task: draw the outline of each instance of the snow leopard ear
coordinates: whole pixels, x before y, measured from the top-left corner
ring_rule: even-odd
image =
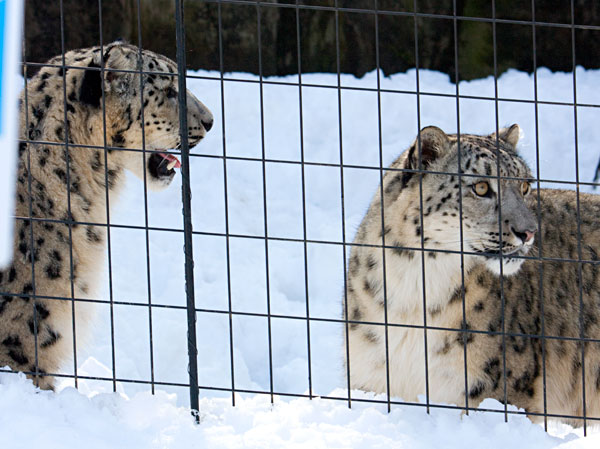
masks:
[[[140,56],[137,54],[133,54],[125,49],[123,43],[119,41],[115,41],[107,47],[104,56],[106,87],[108,91],[121,95],[126,94],[133,82],[134,76],[128,71],[132,70],[132,66],[135,62],[132,63],[132,59],[137,60]],[[141,66],[141,61],[138,60],[136,68]]]
[[[101,107],[103,90],[102,85],[102,74],[105,80],[104,93],[113,92],[119,95],[126,93],[132,80],[132,75],[127,72],[120,72],[119,70],[127,69],[127,54],[123,51],[121,42],[117,42],[107,45],[103,56],[99,51],[95,52],[88,65],[84,73],[83,79],[79,89],[79,97],[80,101],[93,107],[97,108]],[[101,64],[104,64],[104,71],[101,71]]]
[[[421,168],[425,169],[441,155],[445,153],[450,148],[450,142],[448,137],[443,130],[434,126],[428,126],[421,130],[409,152],[408,161],[408,168],[417,170]],[[420,156],[420,161],[422,165],[419,164],[419,154]]]
[[[507,128],[503,128],[499,129],[498,134],[498,138],[502,140],[510,145],[515,149],[520,138],[521,129],[518,124],[514,124]],[[496,134],[494,131],[489,137],[494,140],[496,139]]]

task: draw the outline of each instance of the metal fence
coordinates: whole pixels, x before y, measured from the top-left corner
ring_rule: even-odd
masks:
[[[424,12],[419,0],[415,0],[412,9],[406,11],[379,9],[377,0],[359,2],[360,5],[347,1],[300,1],[300,0],[275,3],[248,0],[205,0],[204,3],[216,4],[217,20],[214,24],[219,40],[220,74],[204,75],[199,78],[212,79],[221,90],[221,115],[214,118],[222,124],[223,155],[213,156],[190,154],[186,131],[181,133],[182,214],[183,226],[181,229],[166,229],[149,225],[147,189],[144,184],[145,226],[116,224],[110,222],[109,201],[107,192],[107,223],[91,223],[107,227],[109,298],[105,300],[77,298],[73,294],[73,276],[71,276],[71,298],[41,297],[41,299],[70,301],[74,308],[76,302],[101,304],[110,307],[112,377],[90,377],[78,373],[77,342],[74,337],[73,354],[74,355],[73,374],[48,373],[60,378],[72,378],[76,387],[79,379],[111,381],[115,392],[118,384],[128,382],[146,385],[154,392],[155,387],[189,387],[190,404],[193,410],[199,410],[199,395],[206,391],[219,391],[231,394],[232,405],[235,405],[236,393],[269,394],[272,401],[276,395],[346,401],[350,406],[353,401],[387,404],[388,409],[401,404],[427,408],[428,411],[433,407],[464,409],[467,412],[478,409],[473,404],[444,405],[431,402],[427,396],[425,403],[395,401],[388,393],[386,400],[354,398],[350,389],[350,371],[346,370],[346,395],[336,397],[317,394],[312,389],[311,347],[315,342],[311,340],[311,325],[316,323],[335,323],[347,329],[352,323],[362,323],[348,316],[346,293],[340,296],[340,310],[346,309],[340,319],[311,316],[309,293],[308,247],[310,244],[332,245],[343,249],[343,267],[346,273],[348,264],[348,253],[353,244],[349,235],[351,231],[345,228],[345,202],[348,198],[344,195],[344,174],[347,169],[375,170],[382,180],[387,169],[384,164],[381,138],[381,93],[412,95],[417,104],[417,127],[419,130],[429,123],[423,122],[419,108],[420,100],[424,96],[444,97],[455,100],[457,117],[460,115],[459,105],[462,100],[480,100],[495,103],[496,117],[496,132],[499,129],[498,104],[501,100],[531,104],[537,115],[538,104],[559,105],[573,108],[573,118],[577,130],[578,108],[598,108],[600,105],[577,102],[541,101],[537,99],[536,31],[540,27],[569,30],[572,40],[573,91],[577,91],[576,58],[576,34],[581,30],[600,31],[600,26],[575,24],[575,0],[570,1],[570,23],[536,22],[536,0],[531,0],[531,20],[497,18],[495,2],[490,1],[491,17],[470,17],[457,15],[457,0],[452,0],[453,15]],[[261,123],[264,125],[263,87],[271,84],[298,88],[301,160],[293,162],[270,159],[265,152],[265,134],[261,128],[262,156],[258,158],[231,156],[226,153],[226,107],[223,94],[225,82],[255,83],[259,90]],[[454,34],[447,37],[454,40],[455,79],[460,81],[458,27],[465,22],[487,23],[492,28],[492,53],[495,92],[493,97],[460,94],[458,84],[455,93],[422,92],[419,84],[419,24],[421,20],[435,19],[453,23]],[[257,30],[261,30],[261,22],[265,10],[282,9],[294,11],[297,19],[295,35],[297,46],[297,81],[266,78],[262,76],[262,45],[259,31],[257,53],[248,58],[257,58],[258,81],[251,81],[224,71],[223,30],[221,21],[221,7],[255,8]],[[341,97],[344,91],[373,92],[378,98],[379,148],[379,167],[344,164]],[[302,175],[303,238],[282,238],[268,235],[267,204],[265,165],[270,163],[294,164],[300,168]],[[496,29],[499,24],[531,27],[532,68],[535,86],[535,99],[502,98],[498,92],[498,80]],[[339,164],[306,161],[304,157],[303,91],[307,88],[336,89],[338,97]],[[228,200],[227,166],[231,161],[251,161],[262,165],[264,236],[230,233],[227,200]],[[236,238],[264,241],[267,313],[236,311],[231,299],[231,284],[230,284],[230,239]],[[113,299],[111,229],[133,229],[145,232],[146,259],[147,259],[148,296],[146,305]],[[303,11],[329,11],[335,16],[337,85],[317,85],[303,82],[300,15]],[[304,272],[297,275],[303,277],[306,295],[306,317],[290,316],[271,312],[269,256],[269,241],[293,242],[303,246]],[[342,220],[341,240],[315,240],[306,235],[306,189],[305,168],[315,165],[339,170],[341,195],[339,199]],[[340,82],[339,14],[358,14],[373,17],[374,35],[363,37],[375,41],[375,64],[373,68],[377,70],[376,87],[347,87]],[[168,308],[187,312],[187,350],[189,355],[189,384],[155,380],[153,358],[153,334],[157,331],[153,325],[153,312],[156,308]],[[147,309],[148,314],[148,334],[150,339],[150,378],[132,379],[117,376],[112,308],[124,304]],[[414,91],[392,91],[381,86],[381,73],[379,70],[379,43],[385,37],[379,35],[379,21],[382,17],[413,21],[414,47],[413,49],[416,70],[416,89]],[[151,263],[155,263],[150,257],[151,233],[176,232],[184,235],[186,306],[155,304],[150,296]],[[282,392],[274,388],[271,325],[273,319],[299,320],[306,323],[308,391]],[[233,320],[237,316],[263,317],[267,324],[269,367],[269,389],[249,389],[236,387]],[[224,197],[225,198],[225,232],[221,233],[193,230],[190,173],[190,158],[208,158],[222,161]],[[228,310],[213,310],[196,306],[199,301],[194,290],[194,252],[193,252],[193,238],[198,235],[217,236],[225,240],[228,280]],[[198,314],[226,316],[229,321],[229,353],[222,356],[229,358],[230,387],[199,384],[198,363],[203,364],[198,356],[196,328]],[[187,129],[186,98],[186,84],[193,75],[186,75],[186,25],[183,0],[174,0],[181,129]],[[595,184],[579,178],[578,170],[574,182],[541,179],[537,169],[537,179],[532,180],[541,183],[559,182],[574,185],[579,194],[579,186],[591,186]],[[139,13],[141,0],[137,0],[138,42],[131,42],[143,48],[145,46],[141,39],[143,26]],[[64,15],[67,14],[60,0],[61,28],[64,69],[64,54],[69,49],[65,48]],[[70,238],[73,226],[91,224],[73,220],[48,220],[53,223],[67,224]],[[98,2],[100,41],[98,44],[102,47],[108,43],[102,40],[102,0]],[[577,262],[581,277],[581,268],[584,263],[598,264],[597,261],[584,261],[579,253],[579,259],[570,262]],[[525,412],[509,410],[506,404],[501,411],[507,419],[510,414],[521,414]],[[423,326],[416,326],[424,331],[425,348],[429,329],[424,316]],[[581,417],[585,428],[588,419],[600,419],[585,416],[585,397],[583,399],[584,413]],[[37,69],[45,65],[39,63],[22,63],[25,68],[33,66]],[[454,329],[457,332],[486,333],[486,331]],[[67,136],[63,145],[67,154],[71,145]],[[502,323],[502,331],[497,333],[503,340],[508,336]],[[127,151],[127,149],[110,148],[107,144],[99,148],[105,152],[109,149]],[[517,335],[530,338],[541,338],[543,342],[545,335]],[[40,297],[34,294],[7,293],[16,296]],[[420,248],[410,249],[425,254],[426,251],[423,241]],[[575,158],[578,159],[577,131],[575,132]],[[461,121],[456,124],[459,136],[461,132]],[[31,220],[31,217],[16,217],[17,220]],[[73,273],[73,259],[71,253],[70,272]],[[346,332],[345,350],[348,351],[348,337]],[[425,377],[427,374],[427,359],[424,361]],[[579,341],[590,341],[581,334]],[[68,166],[66,171],[67,184],[70,174]],[[582,302],[582,292],[573,292],[579,295],[579,300]],[[422,265],[422,276],[426,276],[424,264]],[[382,244],[382,250],[393,246]],[[402,326],[402,324],[385,324],[386,326]],[[544,260],[540,255],[531,259]],[[544,410],[544,422],[549,414]],[[582,348],[582,361],[586,362]],[[104,173],[108,184],[108,173]],[[68,100],[64,91],[64,101]],[[35,138],[24,142],[34,142]],[[340,291],[344,291],[344,286],[340,286]],[[73,330],[78,323],[73,322]],[[466,358],[465,358],[465,376],[466,376]],[[506,382],[506,372],[503,373]],[[464,290],[464,276],[463,276],[463,290]]]

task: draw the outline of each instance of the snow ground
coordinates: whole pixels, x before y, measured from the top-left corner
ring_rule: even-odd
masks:
[[[342,90],[340,120],[337,88],[304,87],[302,91],[304,160],[315,164],[304,165],[306,230],[303,221],[299,99],[297,86],[263,85],[264,156],[273,162],[262,163],[260,86],[255,75],[233,74],[248,82],[229,81],[224,83],[224,134],[220,80],[188,79],[188,87],[214,112],[216,124],[191,160],[194,236],[196,307],[207,310],[196,315],[201,386],[231,389],[230,336],[232,332],[235,389],[270,391],[270,364],[275,392],[305,394],[309,391],[307,303],[311,318],[339,319],[343,276],[343,246],[326,242],[350,241],[378,185],[380,160],[377,92],[361,90]],[[592,428],[587,439],[580,438],[581,431],[554,424],[549,435],[523,417],[511,415],[506,425],[502,414],[476,413],[461,419],[459,412],[435,409],[429,416],[419,407],[394,407],[389,415],[382,406],[354,404],[351,411],[344,402],[277,397],[273,407],[268,396],[239,394],[232,409],[230,393],[201,389],[201,426],[195,426],[185,408],[189,403],[187,388],[157,385],[157,396],[150,396],[148,384],[118,381],[114,395],[112,381],[79,380],[79,393],[65,380],[58,395],[35,391],[29,382],[14,374],[0,376],[0,439],[6,447],[29,447],[42,440],[46,447],[72,447],[84,441],[89,448],[217,447],[410,447],[593,447],[600,441],[600,433]],[[112,269],[98,298],[108,300],[111,285],[114,301],[125,303],[113,307],[115,376],[120,379],[185,384],[188,380],[183,241],[182,232],[157,230],[146,233],[144,229],[111,228]],[[414,140],[419,126],[437,125],[449,133],[457,131],[457,106],[455,97],[421,95],[417,103],[415,71],[380,79],[382,89],[402,91],[381,93],[381,156],[385,167]],[[540,177],[549,181],[576,181],[574,107],[557,104],[539,104],[537,111]],[[461,97],[459,108],[461,133],[488,133],[496,130],[496,105],[500,127],[518,122],[523,130],[520,150],[536,174],[536,108],[530,103]],[[342,326],[334,322],[310,321],[310,369],[313,395],[346,396],[341,362]],[[102,304],[89,346],[77,348],[78,374],[111,379],[113,374],[110,307]],[[600,108],[577,107],[579,180],[591,182],[598,158]],[[182,230],[179,175],[167,191],[148,195],[148,222],[151,227]],[[112,225],[145,226],[143,185],[132,177],[112,216]],[[538,100],[558,103],[573,101],[573,74],[538,71]],[[510,70],[498,79],[498,95],[504,99],[534,99],[533,76]],[[600,71],[576,70],[578,103],[600,105]],[[457,89],[444,74],[420,70],[419,87],[422,92],[454,95]],[[460,95],[495,97],[493,78],[460,83]],[[376,72],[359,79],[342,75],[342,86],[377,88]],[[340,122],[344,164],[370,168],[344,168],[344,219],[342,224],[340,168],[329,164],[340,164]],[[303,75],[302,83],[337,86],[337,75]],[[229,237],[230,284],[227,275],[226,228],[236,237]],[[266,314],[268,305],[272,314],[270,348],[267,318],[251,314]],[[224,149],[227,155],[227,210],[225,214]],[[265,229],[271,238],[268,245],[268,290],[264,239]],[[235,312],[230,330],[228,311],[229,296]],[[294,76],[269,80],[280,82],[297,82]],[[500,405],[490,400],[481,406],[492,409]],[[306,245],[306,274],[303,234],[312,242]],[[215,77],[216,73],[198,72],[192,75]],[[263,167],[266,175],[266,196],[263,192]],[[149,294],[153,305],[150,316],[147,305]],[[63,372],[73,374],[73,363]],[[38,432],[24,431],[34,425]]]
[[[88,397],[69,387],[56,394],[37,391],[23,375],[1,374],[0,379],[0,432],[3,447],[14,449],[37,447],[60,449],[80,447],[83,443],[87,449],[124,448],[130,449],[187,448],[233,449],[238,448],[309,448],[322,449],[349,448],[470,448],[479,447],[505,449],[509,447],[544,449],[557,448],[566,449],[598,447],[600,433],[594,433],[585,438],[565,426],[552,427],[553,432],[561,436],[552,436],[523,416],[512,417],[509,424],[504,423],[502,414],[478,412],[462,417],[458,411],[437,410],[429,415],[421,408],[395,408],[389,414],[380,406],[355,404],[351,410],[343,404],[323,399],[284,401],[278,398],[273,406],[268,397],[239,398],[235,408],[226,399],[204,398],[200,404],[200,426],[195,424],[187,409],[177,406],[175,397],[164,392],[152,396],[149,392],[138,393],[131,399],[106,393]],[[489,399],[481,404],[487,408],[503,408],[499,402]],[[368,396],[358,392],[356,396]]]

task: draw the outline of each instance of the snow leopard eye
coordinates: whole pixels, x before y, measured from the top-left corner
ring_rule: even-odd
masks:
[[[529,182],[522,182],[521,185],[521,192],[523,196],[525,196],[529,194],[531,189],[531,186]]]
[[[482,181],[473,185],[472,188],[476,195],[477,195],[481,197],[485,197],[490,196],[490,188],[488,182],[484,181]]]

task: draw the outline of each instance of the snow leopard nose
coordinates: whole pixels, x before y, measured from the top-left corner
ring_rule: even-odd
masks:
[[[210,120],[201,120],[201,122],[207,133],[211,129],[213,125],[213,120],[211,116]]]
[[[525,230],[522,232],[517,231],[514,227],[511,227],[512,231],[518,238],[522,240],[523,243],[526,243],[532,240],[537,230],[536,229],[530,230]]]

